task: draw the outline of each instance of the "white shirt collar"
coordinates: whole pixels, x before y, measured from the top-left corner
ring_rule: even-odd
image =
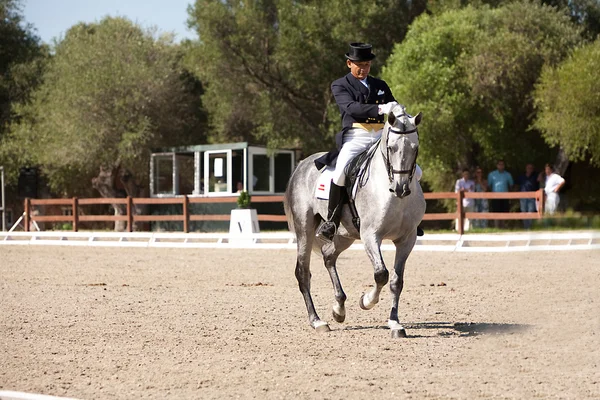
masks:
[[[360,81],[364,86],[368,88],[367,78],[363,79],[365,80],[360,80]]]

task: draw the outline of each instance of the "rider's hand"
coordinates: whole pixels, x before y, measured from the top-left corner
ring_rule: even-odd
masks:
[[[382,104],[378,106],[378,114],[380,115],[385,114],[389,114],[391,111],[398,103],[394,101],[395,102],[391,102],[384,104]]]

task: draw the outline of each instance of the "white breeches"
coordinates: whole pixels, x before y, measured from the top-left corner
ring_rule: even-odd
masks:
[[[332,182],[339,186],[343,186],[345,183],[345,168],[352,159],[359,154],[368,149],[381,137],[382,130],[375,131],[373,130],[369,131],[358,128],[353,128],[344,133],[342,147],[337,158],[335,170],[333,174]],[[422,169],[416,164],[415,177],[419,182],[422,176]]]
[[[560,199],[559,194],[554,192],[551,192],[546,194],[545,212],[549,214],[553,214],[556,212]]]

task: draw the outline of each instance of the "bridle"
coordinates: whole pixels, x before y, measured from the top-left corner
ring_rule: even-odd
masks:
[[[403,130],[396,128],[388,122],[389,127],[386,136],[386,153],[384,154],[382,149],[382,156],[386,165],[386,169],[390,183],[394,182],[393,181],[394,174],[409,174],[409,182],[412,181],[415,172],[416,166],[416,160],[418,156],[418,147],[417,149],[417,153],[410,169],[400,170],[394,169],[390,161],[390,148],[388,144],[390,132],[399,135],[406,135],[411,134],[416,132],[418,135],[418,130],[416,125],[414,129],[408,130]],[[410,117],[405,111],[400,115],[394,117],[397,119],[403,116]],[[401,123],[402,127],[405,128],[405,124]]]

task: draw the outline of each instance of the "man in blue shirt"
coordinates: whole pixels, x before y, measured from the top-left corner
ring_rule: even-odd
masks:
[[[539,183],[538,174],[535,172],[533,164],[530,163],[526,165],[525,174],[521,175],[517,180],[517,183],[521,192],[526,192],[537,191],[539,188]],[[536,212],[536,206],[534,198],[529,198],[527,199],[521,199],[520,204],[521,212]],[[525,229],[530,229],[532,225],[532,220],[528,219],[523,221]]]
[[[488,184],[492,192],[508,192],[515,185],[511,174],[505,170],[505,162],[501,158],[497,163],[497,170],[490,172],[488,176]],[[510,207],[508,199],[491,199],[491,212],[509,212]],[[495,226],[499,229],[504,227],[503,221],[495,220]]]

